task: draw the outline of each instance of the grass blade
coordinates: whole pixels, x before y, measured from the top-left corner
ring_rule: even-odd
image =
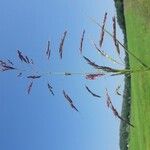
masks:
[[[31,81],[28,87],[28,91],[27,89],[28,94],[30,94],[33,84],[33,81]]]
[[[122,66],[122,63],[120,63],[114,59],[105,52],[99,49],[95,43],[93,42],[96,49],[101,55],[105,57],[111,61],[116,64],[121,64]]]

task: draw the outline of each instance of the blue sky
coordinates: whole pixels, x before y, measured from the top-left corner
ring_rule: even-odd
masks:
[[[29,81],[26,77],[18,78],[16,76],[19,72],[8,72],[0,73],[0,148],[2,150],[48,150],[52,149],[57,150],[115,150],[119,149],[119,120],[113,116],[111,111],[106,107],[105,100],[105,88],[107,87],[110,93],[113,102],[120,113],[122,98],[115,95],[115,89],[120,83],[123,89],[123,77],[117,77],[100,78],[94,81],[87,80],[82,76],[74,76],[70,77],[45,75],[40,79],[34,82],[31,94],[27,96],[27,88]],[[93,16],[97,21],[101,23],[105,12],[108,12],[107,30],[112,31],[112,18],[115,14],[115,10],[113,0],[84,0],[80,1],[76,0],[54,0],[16,0],[10,1],[6,0],[0,2],[0,16],[1,20],[0,27],[0,58],[4,60],[7,58],[11,60],[19,67],[29,69],[29,67],[18,60],[16,51],[19,49],[33,59],[35,63],[35,69],[41,73],[52,71],[60,71],[83,72],[94,71],[91,67],[86,64],[79,52],[80,37],[84,28],[86,32],[83,50],[83,55],[87,56],[101,65],[109,65],[113,67],[119,67],[99,55],[91,44],[89,39],[93,39],[97,43],[99,39],[99,27],[88,18]],[[107,34],[104,41],[103,50],[116,57],[117,57],[112,40]],[[60,61],[58,51],[60,40],[65,29],[69,32],[65,41],[63,59]],[[71,109],[61,93],[63,89],[71,96],[80,113],[78,113]],[[88,94],[84,86],[86,84],[97,93],[103,97],[99,100]],[[48,39],[51,41],[51,47],[52,51],[50,61],[46,60],[45,53]],[[54,87],[55,97],[51,96],[46,86],[47,80]],[[122,33],[118,26],[118,37],[122,42]]]

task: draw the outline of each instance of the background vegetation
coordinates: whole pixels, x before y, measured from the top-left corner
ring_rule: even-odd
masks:
[[[121,117],[124,118],[129,121],[130,119],[130,114],[131,98],[131,80],[130,76],[126,75],[125,76],[125,81],[124,90],[123,99],[122,108]],[[126,28],[125,24],[124,7],[123,0],[114,0],[117,14],[117,20],[120,27],[121,28],[124,35],[124,44],[127,49],[127,41]],[[129,129],[129,124],[128,126],[125,122],[121,121],[120,126],[120,149],[122,150],[126,150],[128,149],[128,145]],[[128,69],[130,68],[129,62],[129,58],[128,53],[125,52],[125,68]]]

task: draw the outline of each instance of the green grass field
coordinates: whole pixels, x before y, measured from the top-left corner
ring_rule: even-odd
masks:
[[[139,73],[135,73],[131,75],[131,113],[130,118],[131,116],[131,121],[135,126],[135,128],[130,128],[129,141],[129,150],[150,150],[150,71],[146,72],[142,71]],[[138,57],[146,64],[150,66],[150,0],[124,0],[124,7],[126,26],[127,33],[128,49]],[[131,56],[129,56],[130,67],[133,69],[142,68],[143,68],[142,65]]]

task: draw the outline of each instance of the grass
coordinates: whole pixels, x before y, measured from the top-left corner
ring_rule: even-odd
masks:
[[[120,146],[121,150],[128,150],[127,144],[129,144],[129,150],[149,150],[150,144],[149,140],[150,136],[150,95],[148,90],[150,89],[150,81],[149,79],[150,75],[150,71],[142,71],[148,66],[150,66],[150,61],[149,57],[150,53],[148,48],[150,47],[150,41],[149,43],[150,35],[150,23],[149,19],[150,17],[150,13],[149,8],[150,4],[149,0],[128,0],[124,1],[125,11],[125,20],[124,18],[123,0],[114,0],[117,12],[117,19],[120,26],[124,34],[124,38],[125,46],[116,39],[116,21],[113,17],[113,32],[112,34],[105,29],[105,25],[107,13],[105,13],[103,23],[104,24],[100,25],[93,20],[101,29],[100,39],[99,43],[99,47],[92,41],[93,45],[98,52],[103,56],[107,58],[113,62],[118,63],[117,61],[100,49],[102,45],[104,38],[104,33],[109,34],[112,38],[117,49],[119,54],[120,52],[118,48],[119,45],[125,48],[126,57],[125,58],[125,69],[114,69],[107,66],[100,66],[86,57],[84,55],[83,57],[89,65],[95,68],[95,73],[81,73],[55,72],[51,72],[45,73],[51,75],[62,75],[66,76],[75,75],[84,75],[86,79],[94,80],[94,79],[103,75],[102,73],[113,75],[125,74],[125,88],[123,96],[123,100],[122,111],[121,116],[117,111],[113,105],[108,94],[106,89],[107,103],[113,114],[121,120],[120,131]],[[14,64],[10,61],[6,62],[0,60],[0,71],[4,71],[11,70],[27,71],[25,70],[20,70],[11,66]],[[18,50],[18,56],[21,61],[27,64],[33,64],[33,61],[25,55],[23,55],[21,51]],[[67,31],[65,31],[62,37],[59,47],[59,51],[60,59],[62,59],[63,53],[63,49]],[[28,87],[28,94],[30,93],[32,88],[33,80],[41,77],[41,75],[36,75],[34,72],[31,76],[27,76],[31,81]],[[69,103],[74,110],[78,111],[73,102],[67,93],[63,89],[63,94],[65,98]],[[82,55],[82,50],[85,31],[84,29],[82,35],[80,42],[80,52]],[[46,55],[49,60],[51,51],[50,46],[50,40],[48,43]],[[87,91],[95,97],[101,98],[101,96],[95,94],[86,86]],[[47,82],[47,86],[51,94],[54,95],[51,85]],[[19,78],[22,74],[22,72],[17,75]],[[127,39],[128,41],[128,47],[126,48]],[[134,73],[138,70],[141,72]],[[129,55],[129,61],[128,61],[128,53]],[[126,19],[126,27],[125,25],[125,21]],[[130,128],[131,125],[134,128]],[[132,70],[127,70],[130,68]],[[131,75],[131,77],[127,75]]]
[[[150,148],[150,91],[149,93],[150,87],[150,72],[141,72],[136,74],[136,73],[131,75],[131,113],[130,115],[131,121],[135,126],[135,128],[130,128],[129,141],[129,150],[149,150]],[[150,1],[148,0],[125,0],[124,2],[126,26],[128,45],[128,49],[144,62],[146,64],[150,67]],[[142,66],[131,56],[129,56],[129,61],[131,69],[136,68],[141,68]]]

